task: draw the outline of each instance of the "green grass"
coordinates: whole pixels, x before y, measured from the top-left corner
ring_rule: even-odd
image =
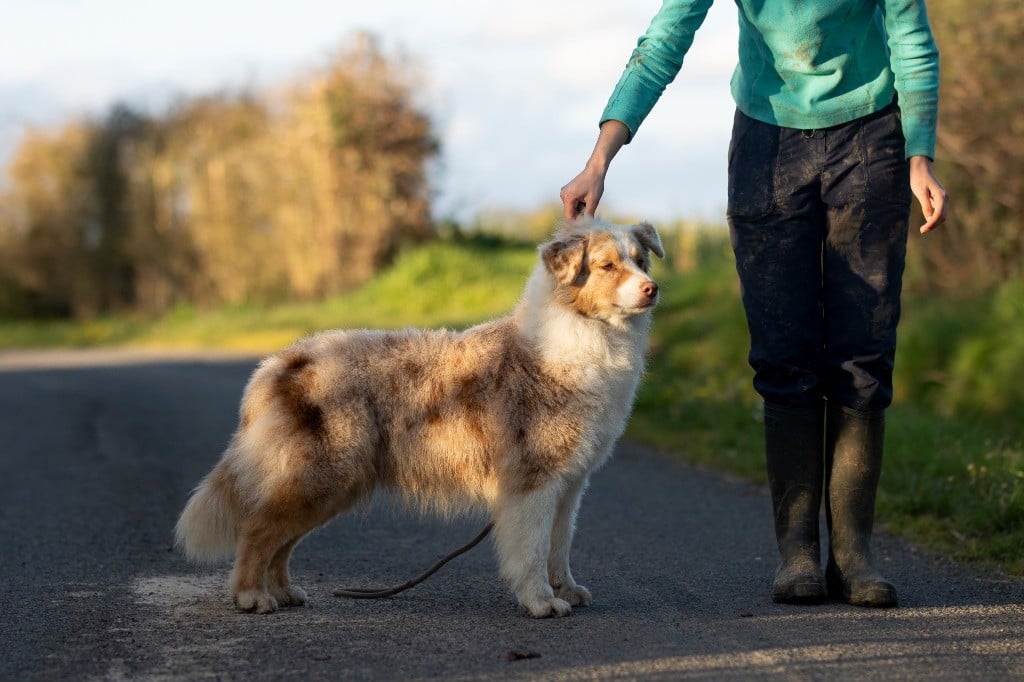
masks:
[[[1024,422],[1019,418],[1024,412],[1024,283],[1016,281],[990,292],[954,301],[906,295],[897,362],[897,399],[887,415],[886,459],[878,500],[878,519],[884,528],[958,559],[998,565],[1012,574],[1024,575]],[[726,471],[760,482],[765,480],[761,425],[764,417],[759,398],[751,389],[751,372],[746,364],[748,338],[732,261],[723,238],[719,249],[705,248],[695,272],[662,274],[663,298],[657,312],[647,373],[627,436],[675,454],[700,466]]]
[[[942,417],[920,405],[896,403],[887,422],[887,450],[879,501],[879,516],[889,528],[913,540],[957,558],[999,565],[1012,574],[1024,575],[1024,436],[1020,425],[999,417],[979,418]]]
[[[954,301],[917,296],[905,296],[897,370],[897,400],[889,412],[886,457],[878,504],[878,519],[886,529],[959,559],[994,564],[1013,574],[1024,575],[1024,427],[1019,417],[1024,409],[1024,282],[1011,282],[994,291]],[[0,347],[124,345],[169,348],[224,348],[266,352],[318,329],[337,327],[466,326],[510,311],[536,258],[533,246],[478,237],[435,242],[404,253],[393,266],[359,290],[321,302],[270,307],[239,306],[215,310],[181,307],[156,320],[112,316],[85,323],[5,323],[0,326]],[[673,264],[699,264],[680,272],[662,264],[657,272],[664,296],[655,317],[647,374],[627,436],[697,465],[764,481],[760,400],[753,391],[746,357],[748,338],[727,238],[720,230],[666,238]]]
[[[332,328],[393,328],[406,326],[461,327],[510,311],[519,295],[526,274],[535,261],[535,247],[483,236],[436,242],[403,253],[393,265],[359,290],[317,302],[294,303],[271,307],[240,305],[209,310],[183,305],[154,320],[136,316],[106,316],[84,322],[0,322],[0,348],[126,346],[166,349],[213,348],[267,352],[315,331]]]

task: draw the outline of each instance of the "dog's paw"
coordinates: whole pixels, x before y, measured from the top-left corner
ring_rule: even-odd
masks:
[[[241,612],[248,612],[260,614],[272,613],[278,609],[278,602],[270,593],[264,590],[245,590],[235,594],[235,605],[237,610]]]
[[[280,607],[299,606],[305,605],[309,598],[303,589],[293,585],[287,586],[276,586],[270,588],[270,593],[277,602]]]
[[[555,594],[560,598],[568,603],[572,606],[590,606],[593,600],[591,593],[585,586],[575,585],[561,585],[555,589]]]
[[[573,609],[567,601],[557,597],[550,597],[528,604],[524,603],[523,605],[533,618],[563,617],[569,615]]]

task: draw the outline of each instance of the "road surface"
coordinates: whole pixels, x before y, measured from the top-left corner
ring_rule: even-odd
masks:
[[[876,547],[886,573],[900,589],[902,608],[875,612],[835,603],[810,607],[775,605],[769,598],[774,552],[768,499],[763,489],[684,466],[625,444],[611,463],[595,475],[582,507],[573,565],[577,579],[592,590],[596,603],[562,619],[536,621],[526,616],[498,581],[489,543],[464,556],[412,591],[384,601],[348,601],[331,597],[333,587],[392,584],[409,578],[479,530],[479,518],[449,523],[415,518],[380,502],[335,521],[306,540],[296,552],[292,574],[311,595],[310,606],[261,616],[235,613],[225,586],[228,567],[194,568],[170,548],[172,527],[191,487],[212,466],[234,427],[237,399],[255,361],[249,358],[125,355],[109,352],[0,354],[0,606],[0,680],[99,679],[552,679],[1024,679],[1024,581],[954,565],[892,538],[880,537]]]

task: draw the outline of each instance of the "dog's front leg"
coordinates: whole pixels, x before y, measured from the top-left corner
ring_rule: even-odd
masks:
[[[572,605],[588,605],[593,601],[588,589],[576,583],[571,573],[569,560],[578,509],[589,478],[585,476],[569,485],[559,500],[552,530],[548,569],[549,582],[557,596]]]
[[[553,483],[545,487],[526,493],[505,493],[494,510],[495,538],[502,577],[510,584],[519,602],[535,618],[568,615],[571,611],[571,604],[555,595],[548,580],[547,559],[550,547],[552,526],[556,515],[560,489]]]

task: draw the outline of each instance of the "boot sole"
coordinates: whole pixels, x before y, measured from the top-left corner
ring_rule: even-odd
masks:
[[[837,598],[850,605],[855,606],[869,608],[894,608],[898,607],[898,599],[894,590],[889,590],[880,587],[867,590],[867,594],[863,594],[854,596],[852,593],[837,595]]]
[[[828,587],[828,592],[830,596],[849,605],[868,608],[898,608],[898,598],[895,588],[887,583],[881,584],[876,584],[861,590],[855,595],[850,585],[846,584],[840,579],[827,572],[826,579]]]
[[[828,601],[829,596],[825,586],[819,583],[809,582],[791,586],[789,589],[780,591],[773,591],[772,598],[775,603],[782,603],[803,605],[816,604],[821,604]]]

